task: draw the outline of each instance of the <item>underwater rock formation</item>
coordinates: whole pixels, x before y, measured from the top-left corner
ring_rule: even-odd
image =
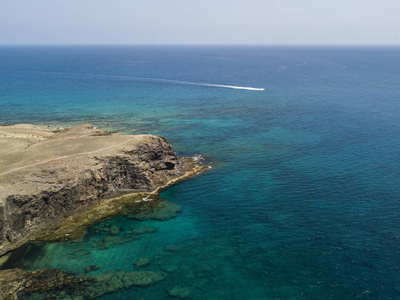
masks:
[[[167,289],[167,293],[172,297],[181,298],[181,299],[189,297],[191,293],[191,289],[189,287],[175,286],[174,287]]]
[[[59,270],[48,270],[46,269],[32,272],[19,269],[0,270],[0,299],[25,299],[28,297],[31,299],[55,299],[72,297],[75,299],[95,299],[106,294],[111,294],[124,289],[128,289],[134,287],[146,287],[165,279],[165,274],[161,272],[145,271],[128,272],[119,271],[91,276],[87,275],[75,275]]]
[[[139,268],[147,266],[150,264],[150,260],[149,258],[141,257],[137,259],[134,264],[135,268]]]
[[[84,273],[86,274],[100,269],[100,267],[96,265],[92,265],[90,266],[85,268]]]

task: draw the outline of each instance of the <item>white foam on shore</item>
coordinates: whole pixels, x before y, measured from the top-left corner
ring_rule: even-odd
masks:
[[[142,202],[148,202],[153,200],[149,197],[151,196],[149,195],[146,197],[142,198],[142,200],[136,200],[135,202],[139,203]]]

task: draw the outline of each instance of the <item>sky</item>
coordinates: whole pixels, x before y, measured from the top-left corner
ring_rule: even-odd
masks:
[[[0,44],[183,44],[214,44],[307,45],[400,45],[400,0],[198,0],[194,1],[190,0],[0,0]]]

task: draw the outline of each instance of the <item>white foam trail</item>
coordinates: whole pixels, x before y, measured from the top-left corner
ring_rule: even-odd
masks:
[[[264,88],[247,87],[237,86],[228,85],[212,84],[204,84],[204,85],[212,87],[228,88],[242,90],[260,91],[264,91],[266,89]]]
[[[110,78],[119,78],[130,79],[147,82],[155,82],[169,84],[185,85],[202,86],[207,87],[226,88],[240,90],[261,91],[265,91],[265,88],[248,87],[242,86],[226,85],[222,84],[206,83],[195,82],[175,80],[157,78],[137,77],[132,76],[114,75],[99,74],[89,73],[69,73],[57,72],[35,71],[22,71],[29,73],[49,73],[63,75],[69,75],[90,76],[94,76]]]
[[[173,80],[154,78],[153,78],[131,77],[133,78],[142,80],[146,80],[164,83],[173,84],[188,85],[203,86],[208,87],[227,88],[241,90],[262,91],[266,90],[264,89],[266,88],[247,87],[241,86],[227,85],[219,84],[205,83],[195,82],[185,81]]]

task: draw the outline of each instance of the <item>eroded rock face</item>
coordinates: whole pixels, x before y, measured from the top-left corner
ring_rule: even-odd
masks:
[[[88,207],[101,205],[102,199],[113,197],[124,193],[137,192],[151,192],[192,171],[196,165],[192,160],[179,158],[164,138],[150,135],[113,135],[86,125],[56,132],[46,128],[30,125],[20,125],[16,129],[14,126],[0,127],[0,255],[25,243],[41,230],[53,222],[68,218],[71,214]],[[8,145],[13,152],[7,152]]]

